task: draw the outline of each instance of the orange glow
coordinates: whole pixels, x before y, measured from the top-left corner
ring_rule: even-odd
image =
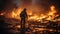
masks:
[[[35,30],[39,31],[44,30],[48,30],[45,28],[35,28]]]
[[[47,20],[51,20],[55,18],[57,16],[56,13],[57,13],[55,9],[55,6],[52,5],[50,8],[50,11],[49,11]]]
[[[56,17],[57,17],[56,13],[57,13],[55,9],[55,6],[51,5],[53,6],[51,6],[49,11],[46,15],[42,14],[40,16],[36,15],[30,17],[29,20],[32,19],[40,21],[41,20],[45,18],[45,20],[52,20]]]
[[[37,17],[38,19],[38,16],[32,16],[28,19],[31,20],[29,19],[34,19],[34,21]]]
[[[21,28],[21,26],[19,25],[17,25],[16,28]]]
[[[40,14],[38,17],[38,14],[34,14],[33,11],[28,9],[27,12],[28,16],[28,20],[34,20],[41,21],[43,19],[48,20],[52,20],[56,17],[57,17],[58,14],[56,14],[57,12],[54,5],[50,6],[50,11],[49,9],[48,13],[44,14]],[[11,18],[20,19],[20,14],[23,9],[19,7],[20,8],[14,9],[9,13],[7,15],[5,12],[0,14],[1,15],[3,15],[5,16],[6,15],[6,18]],[[5,15],[4,15],[4,14],[5,14]]]
[[[2,13],[0,13],[0,15],[4,15],[6,13],[4,12]]]
[[[23,9],[17,8],[19,9],[14,9],[11,13],[12,18],[11,16],[11,18],[21,19],[19,18],[21,17],[19,17],[22,10]]]
[[[55,9],[55,6],[51,6],[50,9],[49,13],[47,14],[50,15],[55,15],[53,14],[57,13]]]

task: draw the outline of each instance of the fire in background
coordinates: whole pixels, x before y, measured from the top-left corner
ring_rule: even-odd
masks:
[[[59,27],[57,28],[57,26],[59,26],[60,24],[59,21],[60,21],[60,17],[59,16],[60,16],[56,7],[56,5],[55,6],[53,1],[51,2],[51,0],[48,1],[48,0],[17,0],[17,1],[12,0],[13,3],[12,3],[12,5],[8,5],[5,7],[5,10],[3,10],[1,11],[0,16],[4,16],[4,18],[6,18],[6,20],[4,19],[6,23],[7,22],[7,23],[12,24],[11,26],[8,26],[8,27],[11,27],[12,29],[15,29],[15,30],[12,30],[13,32],[19,32],[20,30],[19,30],[21,26],[20,25],[19,23],[20,23],[20,13],[21,13],[21,11],[23,11],[24,8],[27,8],[28,20],[27,23],[29,23],[29,24],[26,24],[26,27],[28,25],[28,27],[30,27],[31,30],[33,31],[30,31],[31,34],[33,32],[33,33],[36,33],[37,32],[38,33],[39,32],[39,33],[43,33],[42,31],[43,31],[47,33],[46,31],[50,32],[49,31],[53,33],[55,32],[57,32],[57,31],[60,32],[60,30],[58,30],[59,29]],[[56,23],[58,23],[59,25],[55,26]],[[54,28],[57,28],[57,29],[54,29]],[[50,2],[52,3],[50,4]],[[16,28],[18,28],[17,30]],[[9,30],[11,32],[11,30]],[[18,2],[18,1],[20,1]],[[55,23],[55,22],[57,22]],[[50,25],[52,25],[50,26]],[[40,28],[40,27],[42,27]],[[49,1],[50,1],[50,2]],[[53,24],[54,24],[54,25]],[[18,31],[17,31],[18,30]],[[27,32],[28,33],[28,32]]]
[[[38,14],[32,12],[32,10],[28,10],[27,8],[28,20],[34,19],[32,20],[40,20],[45,18],[47,20],[52,20],[56,17],[60,15],[56,13],[58,13],[54,5],[51,5],[49,10],[46,14],[42,14],[44,13],[38,15]],[[3,12],[0,14],[1,15],[5,16],[7,18],[11,18],[20,19],[20,14],[22,10],[21,8],[17,8],[19,9],[14,9],[10,12],[9,13]],[[31,11],[31,12],[30,13],[30,11]],[[10,16],[9,17],[9,15],[10,15]]]

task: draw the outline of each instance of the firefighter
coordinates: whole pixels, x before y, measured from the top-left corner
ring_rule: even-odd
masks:
[[[27,15],[26,8],[23,8],[25,9],[21,12],[20,16],[21,20],[20,25],[21,23],[21,34],[25,34],[25,26],[28,16]]]

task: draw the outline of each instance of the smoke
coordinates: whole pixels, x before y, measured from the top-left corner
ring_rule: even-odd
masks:
[[[22,4],[22,0],[12,0],[12,3],[17,7],[21,6]]]
[[[36,2],[36,0],[32,0],[32,4],[33,6]]]
[[[49,5],[48,7],[49,3],[48,0],[32,0],[32,1],[33,13],[39,14],[44,13],[46,13],[48,9]]]

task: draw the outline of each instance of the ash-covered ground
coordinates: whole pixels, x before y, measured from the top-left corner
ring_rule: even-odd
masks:
[[[48,20],[38,21],[29,20],[31,21],[28,21],[28,27],[25,33],[26,34],[60,34],[60,21],[52,21]],[[0,34],[20,34],[20,20],[12,18],[5,18],[4,16],[0,16]]]

